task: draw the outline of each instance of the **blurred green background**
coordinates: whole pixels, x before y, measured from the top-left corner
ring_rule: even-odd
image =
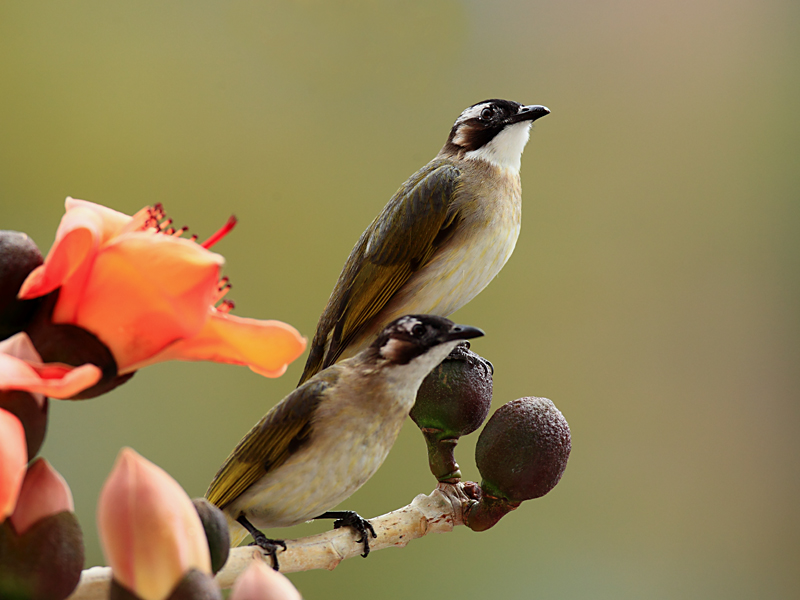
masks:
[[[128,212],[161,201],[171,217],[204,239],[235,212],[240,225],[214,249],[225,255],[238,315],[285,320],[309,337],[347,254],[361,232],[405,178],[435,155],[463,107],[495,97],[548,105],[553,115],[536,123],[523,160],[524,219],[516,252],[495,282],[453,318],[485,329],[487,336],[472,347],[495,363],[495,407],[525,394],[551,397],[572,425],[573,451],[563,482],[546,498],[526,503],[487,533],[459,530],[341,564],[337,570],[290,576],[306,598],[398,598],[448,596],[523,598],[793,598],[800,594],[798,389],[800,357],[800,4],[791,0],[394,2],[5,2],[0,8],[0,228],[26,231],[47,252],[68,194]],[[90,402],[54,403],[44,454],[69,481],[86,535],[88,564],[103,564],[93,517],[98,493],[120,447],[128,445],[169,471],[193,497],[200,495],[231,448],[263,413],[293,388],[305,360],[301,358],[277,381],[231,366],[173,363],[147,368],[113,393]],[[421,435],[410,422],[381,471],[345,505],[367,517],[388,512],[433,489]],[[458,457],[467,478],[476,478],[473,435],[461,441]],[[326,523],[296,527],[285,535],[302,536],[331,526]]]

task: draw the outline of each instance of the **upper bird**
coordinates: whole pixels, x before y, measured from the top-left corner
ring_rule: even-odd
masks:
[[[507,100],[494,99],[480,102],[464,110],[453,125],[446,143],[437,156],[404,183],[360,237],[347,260],[318,323],[300,385],[321,370],[364,349],[388,323],[404,314],[419,313],[447,316],[474,298],[499,272],[513,252],[520,231],[521,207],[520,159],[533,121],[550,113],[549,109],[539,105],[525,105]]]

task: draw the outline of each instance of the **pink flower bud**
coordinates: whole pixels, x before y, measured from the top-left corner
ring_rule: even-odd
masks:
[[[255,559],[240,577],[236,580],[229,600],[301,600],[300,594],[288,579],[282,574],[267,566],[263,560]]]
[[[0,522],[4,521],[14,510],[25,473],[25,467],[28,459],[27,455],[24,429],[19,419],[7,411],[0,408]]]
[[[106,559],[112,568],[114,580],[144,600],[164,600],[191,568],[211,575],[210,555],[202,523],[189,497],[175,480],[162,469],[129,448],[124,448],[119,454],[113,469],[100,494],[97,515],[99,531]]]
[[[43,458],[39,458],[30,465],[25,476],[19,495],[16,508],[9,518],[17,534],[21,536],[33,525],[42,519],[63,512],[74,512],[74,504],[70,489],[63,477]]]

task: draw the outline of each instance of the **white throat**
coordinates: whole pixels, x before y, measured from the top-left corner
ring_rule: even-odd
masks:
[[[501,169],[510,169],[515,175],[519,173],[522,152],[529,138],[530,128],[532,124],[529,120],[506,127],[487,144],[476,150],[470,151],[465,154],[465,158],[475,160],[482,160],[490,163]]]

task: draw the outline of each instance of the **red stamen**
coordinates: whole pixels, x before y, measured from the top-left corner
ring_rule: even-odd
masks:
[[[218,311],[226,314],[230,312],[235,306],[232,300],[223,300],[217,308]]]
[[[219,302],[228,292],[232,287],[229,281],[227,275],[219,281],[217,294],[214,303]]]
[[[218,242],[233,229],[237,222],[235,215],[231,215],[226,223],[226,224],[200,245],[205,248],[208,249]]]

